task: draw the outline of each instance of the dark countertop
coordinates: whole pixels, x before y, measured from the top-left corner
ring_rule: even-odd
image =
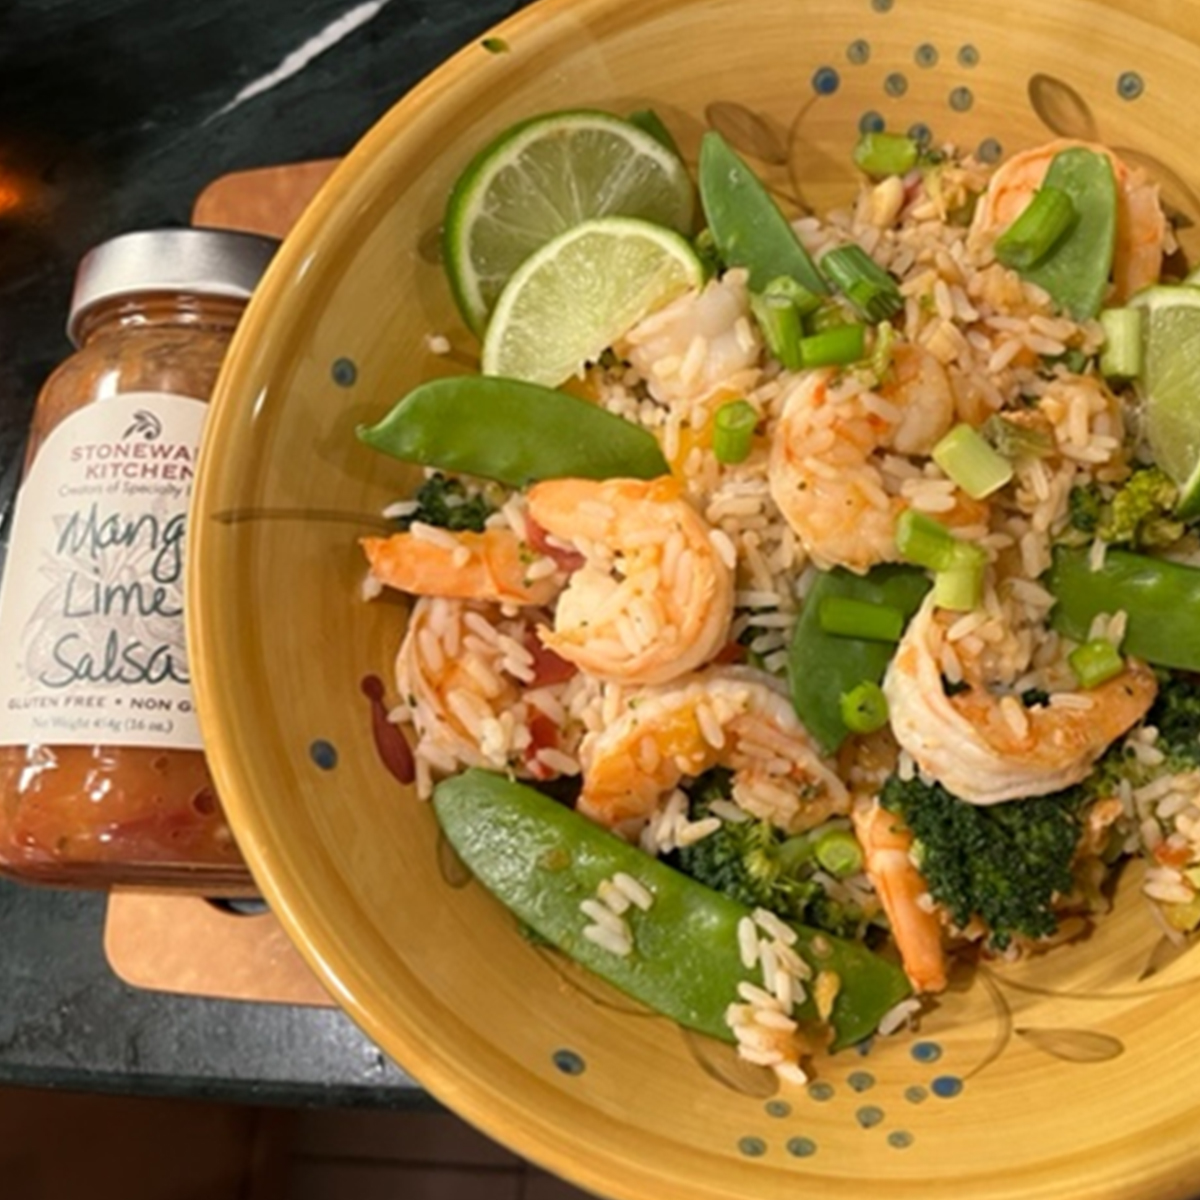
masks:
[[[422,76],[522,3],[517,0],[216,0],[6,0],[0,7],[0,180],[16,178],[20,198],[7,210],[0,194],[0,566],[32,407],[41,382],[69,351],[63,329],[75,265],[89,247],[125,230],[186,223],[194,198],[207,182],[229,171],[341,155]],[[0,1083],[282,1104],[433,1106],[433,1101],[338,1010],[208,1000],[132,989],[112,974],[102,948],[105,896],[0,882]],[[300,70],[260,92],[251,85],[307,57],[300,49],[320,49]],[[220,114],[244,90],[255,93]]]

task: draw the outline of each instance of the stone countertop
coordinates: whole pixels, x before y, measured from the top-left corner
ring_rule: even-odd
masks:
[[[209,181],[230,171],[341,155],[415,83],[462,46],[523,4],[518,0],[208,0],[201,5],[150,0],[7,0],[0,8],[0,564],[4,551],[30,415],[41,382],[70,351],[63,329],[75,265],[90,246],[126,230],[186,224],[195,197]],[[0,882],[0,1083],[284,1104],[432,1106],[430,1098],[338,1010],[211,1000],[132,989],[112,974],[102,948],[105,896]]]

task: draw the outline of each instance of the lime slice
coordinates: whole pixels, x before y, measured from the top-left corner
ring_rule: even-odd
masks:
[[[584,220],[605,216],[635,216],[683,233],[691,233],[695,201],[693,185],[684,164],[672,149],[634,123],[600,111],[580,110],[544,114],[509,128],[476,156],[456,183],[449,198],[444,227],[444,260],[456,301],[468,325],[480,335],[499,294],[516,268],[547,241]]]
[[[1186,518],[1200,513],[1200,287],[1181,285],[1164,285],[1147,288],[1130,299],[1130,306],[1142,309],[1145,315],[1143,330],[1144,356],[1139,386],[1145,401],[1145,432],[1155,461],[1179,487],[1181,493],[1176,515]]]
[[[517,269],[501,294],[487,328],[481,359],[482,372],[557,387],[594,360],[641,319],[704,280],[704,267],[687,241],[678,234],[645,221],[624,217],[605,217],[581,223],[548,242]]]

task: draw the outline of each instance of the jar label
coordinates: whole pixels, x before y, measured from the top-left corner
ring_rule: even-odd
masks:
[[[101,745],[202,750],[192,696],[184,636],[184,555],[188,505],[207,405],[203,401],[157,392],[124,393],[83,407],[58,424],[43,443],[18,494],[0,598],[0,745]]]

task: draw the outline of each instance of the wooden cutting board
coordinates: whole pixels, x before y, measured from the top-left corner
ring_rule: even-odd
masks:
[[[111,968],[127,984],[146,989],[230,999],[333,1006],[333,1002],[271,913],[241,915],[217,907],[202,898],[180,894],[113,891],[106,911],[105,950]],[[194,225],[235,229],[278,237],[286,235],[338,161],[322,160],[228,174],[208,185],[195,201],[191,218]]]

